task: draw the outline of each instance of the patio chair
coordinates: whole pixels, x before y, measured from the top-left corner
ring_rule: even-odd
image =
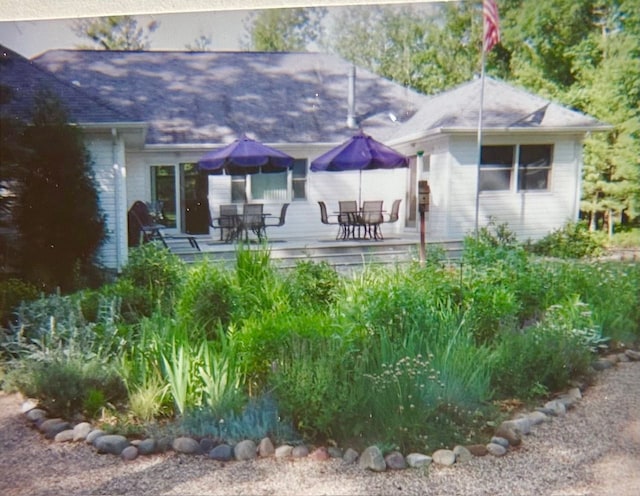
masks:
[[[365,238],[368,234],[369,239],[382,240],[383,236],[380,227],[384,219],[382,213],[383,201],[364,201],[360,215],[359,220],[365,231]]]
[[[355,236],[355,228],[360,226],[357,216],[358,214],[358,206],[357,201],[339,201],[339,210],[338,221],[342,229],[342,234],[341,238],[345,240]]]
[[[238,216],[237,205],[234,204],[220,205],[220,214],[218,218],[212,219],[211,227],[220,229],[220,241],[230,242],[236,237],[238,225]]]
[[[240,225],[238,231],[241,235],[243,231],[245,235],[245,241],[248,241],[248,232],[251,231],[257,236],[260,242],[265,234],[265,228],[263,210],[263,204],[251,204],[245,203],[243,207],[243,212],[240,218]]]
[[[386,223],[390,223],[397,222],[399,217],[399,209],[401,201],[401,199],[397,199],[393,201],[391,211],[388,220],[384,221]]]
[[[155,223],[146,204],[142,201],[135,201],[128,212],[128,243],[131,248],[147,242],[157,240],[161,241],[165,247],[168,247],[161,231],[167,227],[163,225]]]
[[[266,228],[269,227],[280,227],[284,225],[285,223],[286,215],[289,204],[290,203],[284,203],[281,208],[279,218],[275,219],[277,221],[274,223],[269,223],[267,222],[268,218],[265,218],[264,222],[265,234],[266,236]]]
[[[321,222],[326,225],[340,225],[339,230],[336,239],[343,237],[342,226],[337,220],[338,216],[334,214],[330,216],[327,211],[327,207],[324,201],[318,201],[320,209],[321,217]],[[329,221],[330,217],[336,217],[336,222]]]

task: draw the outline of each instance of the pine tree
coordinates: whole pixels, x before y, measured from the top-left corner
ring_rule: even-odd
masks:
[[[58,286],[65,290],[72,289],[81,275],[90,267],[98,250],[105,238],[105,220],[99,208],[97,191],[91,169],[90,158],[85,148],[81,132],[77,127],[69,125],[66,113],[58,100],[50,94],[42,93],[37,96],[32,125],[25,129],[22,140],[23,146],[30,151],[21,166],[22,172],[14,214],[20,241],[21,267],[25,276],[48,289]]]

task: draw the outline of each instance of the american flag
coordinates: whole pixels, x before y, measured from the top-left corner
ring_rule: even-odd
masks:
[[[489,52],[495,44],[500,43],[499,18],[498,10],[496,0],[483,0],[483,12],[484,28],[483,47],[485,52]]]

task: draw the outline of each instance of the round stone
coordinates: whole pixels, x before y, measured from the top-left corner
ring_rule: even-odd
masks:
[[[139,451],[137,447],[133,446],[127,446],[122,452],[120,456],[121,456],[123,460],[130,461],[135,459],[138,457]]]
[[[494,443],[490,443],[486,446],[488,453],[489,453],[494,456],[498,457],[503,456],[507,453],[507,449],[503,446],[499,444]]]
[[[199,442],[192,438],[188,437],[178,437],[173,440],[172,447],[174,451],[178,453],[189,454],[196,454],[200,453],[200,446]]]
[[[257,447],[254,441],[250,440],[243,440],[238,443],[234,448],[234,455],[236,459],[240,461],[245,460],[249,460],[253,459],[257,457]]]
[[[376,472],[382,472],[386,470],[386,463],[382,454],[381,450],[376,446],[370,446],[363,451],[359,458],[358,463],[360,467],[364,469],[369,470]]]
[[[209,453],[209,458],[219,461],[228,461],[232,460],[233,456],[233,449],[227,444],[220,444],[212,449]]]
[[[452,450],[444,449],[439,449],[433,453],[432,457],[434,462],[440,465],[449,466],[453,465],[455,463],[456,459],[454,452]]]

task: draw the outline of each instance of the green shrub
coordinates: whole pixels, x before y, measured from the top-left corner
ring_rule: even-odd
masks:
[[[129,260],[123,270],[122,277],[128,283],[124,283],[124,287],[133,293],[135,299],[146,297],[145,306],[170,313],[172,311],[174,298],[179,292],[185,273],[184,263],[167,249],[153,243],[147,243],[130,250]],[[123,299],[123,304],[127,303],[126,294],[120,294]],[[138,289],[142,293],[137,293],[130,288]],[[149,316],[149,312],[141,315]]]
[[[176,311],[177,318],[186,325],[202,328],[209,339],[213,339],[215,335],[215,330],[220,326],[226,327],[230,322],[236,295],[229,276],[224,270],[213,266],[205,261],[189,271],[178,301]]]
[[[95,416],[106,404],[120,405],[127,399],[127,392],[122,380],[114,369],[97,360],[88,360],[77,357],[67,357],[60,353],[41,361],[28,359],[21,361],[19,365],[10,371],[6,380],[9,388],[18,390],[26,396],[37,399],[40,405],[52,415],[70,419],[74,414],[83,413],[89,416]]]
[[[570,222],[561,228],[555,230],[536,242],[535,242],[528,247],[534,254],[560,258],[580,258],[596,256],[602,254],[604,247],[604,243],[602,237],[595,233],[590,232],[585,222]]]
[[[290,419],[298,432],[311,439],[338,438],[350,433],[349,428],[354,419],[360,416],[363,396],[354,385],[354,370],[358,357],[348,341],[343,340],[337,335],[332,336],[302,337],[294,335],[287,339],[279,358],[274,363],[273,373],[269,377],[269,385],[278,401],[283,416]]]
[[[288,276],[287,281],[292,305],[302,309],[311,308],[322,310],[326,309],[335,302],[339,292],[340,277],[334,268],[324,261],[316,263],[310,261],[298,262],[295,267]]]
[[[13,313],[22,301],[30,301],[38,298],[39,293],[37,287],[30,283],[14,278],[0,281],[0,327],[7,327]]]
[[[562,304],[550,307],[542,321],[520,333],[504,332],[495,351],[494,373],[493,382],[498,397],[532,399],[541,391],[555,392],[565,388],[571,379],[587,374],[592,360],[592,353],[603,342],[598,329],[594,327],[589,312],[585,311],[582,303],[576,300],[569,300]]]

